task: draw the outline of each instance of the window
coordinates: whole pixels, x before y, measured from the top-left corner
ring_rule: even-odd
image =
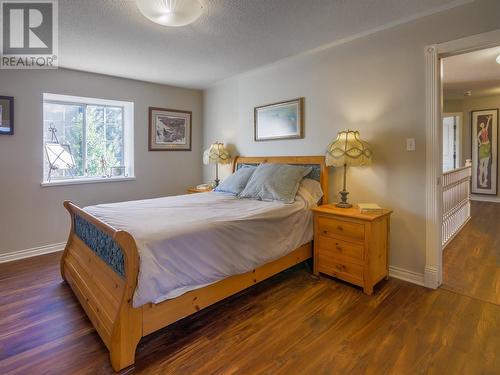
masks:
[[[43,101],[43,136],[44,152],[43,185],[51,185],[69,183],[79,183],[134,178],[133,147],[133,103],[99,99],[50,94],[44,94]]]

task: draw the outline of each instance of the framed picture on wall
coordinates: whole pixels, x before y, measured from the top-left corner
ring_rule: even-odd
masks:
[[[188,111],[149,107],[149,151],[191,151],[192,120],[192,112]]]
[[[471,136],[472,142],[471,146],[472,154],[472,193],[479,194],[497,195],[498,150],[498,109],[491,109],[487,110],[471,111]]]
[[[261,141],[285,139],[292,139],[303,138],[304,128],[304,97],[292,100],[256,107],[254,109],[254,137],[255,141]]]
[[[0,96],[0,135],[14,135],[14,98],[9,96]]]

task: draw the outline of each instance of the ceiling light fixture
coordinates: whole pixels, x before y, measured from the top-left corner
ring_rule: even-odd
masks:
[[[177,27],[185,26],[190,24],[197,20],[201,15],[203,11],[203,7],[198,0],[136,0],[137,7],[144,16],[150,20],[156,23],[164,26]]]
[[[498,55],[496,59],[496,61],[499,65],[500,63],[500,55]]]

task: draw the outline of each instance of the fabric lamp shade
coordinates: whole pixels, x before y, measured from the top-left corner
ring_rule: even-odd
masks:
[[[214,142],[209,149],[205,150],[203,156],[203,163],[206,165],[211,164],[215,164],[216,168],[216,175],[214,183],[214,186],[217,187],[220,181],[219,178],[219,171],[218,164],[226,164],[230,163],[230,159],[231,159],[230,155],[228,151],[225,147],[223,143],[219,142]]]
[[[347,167],[352,166],[368,165],[371,161],[372,155],[372,151],[370,145],[359,138],[359,132],[348,130],[339,132],[336,139],[329,144],[325,160],[326,166],[342,167],[344,168],[343,179],[343,189],[340,193],[341,197],[341,201],[335,206],[345,208],[353,207],[350,203],[347,202],[347,197],[349,193],[346,189],[346,175]]]
[[[230,161],[230,155],[228,151],[225,147],[223,143],[218,142],[214,142],[210,147],[210,148],[205,151],[203,157],[203,161],[205,165],[212,163],[224,164],[228,164]]]
[[[359,138],[359,132],[348,130],[339,132],[336,139],[329,144],[325,161],[327,166],[341,167],[342,166],[360,166],[369,164],[371,162],[372,152],[370,145]]]

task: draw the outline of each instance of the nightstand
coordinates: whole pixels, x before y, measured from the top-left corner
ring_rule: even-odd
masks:
[[[187,193],[190,194],[198,193],[209,192],[213,190],[213,188],[211,187],[206,188],[188,187],[187,189]]]
[[[338,208],[333,205],[323,205],[313,209],[314,215],[314,275],[322,273],[362,287],[365,294],[371,295],[375,284],[384,278],[388,278],[389,250],[390,210],[383,210],[375,214],[361,214],[358,208]]]

